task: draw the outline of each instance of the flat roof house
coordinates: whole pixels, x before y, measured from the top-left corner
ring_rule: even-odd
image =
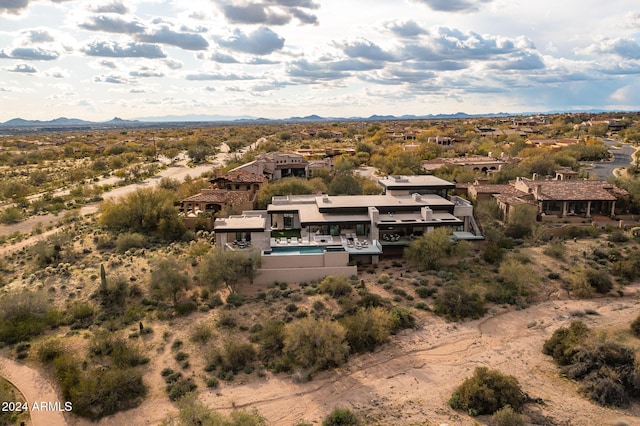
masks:
[[[412,241],[438,227],[453,227],[455,237],[461,239],[481,239],[473,220],[473,208],[469,202],[455,196],[447,197],[446,190],[455,188],[454,184],[432,176],[402,176],[382,179],[380,183],[385,189],[385,194],[345,196],[309,195],[275,196],[264,213],[264,235],[259,244],[255,243],[260,225],[254,217],[260,212],[247,212],[246,216],[239,216],[215,220],[216,238],[221,247],[228,249],[247,248],[246,244],[228,245],[229,234],[233,232],[236,242],[240,238],[246,241],[250,238],[252,247],[262,251],[262,263],[257,282],[271,282],[285,279],[318,279],[331,274],[354,275],[357,271],[353,263],[377,263],[381,255],[398,255]],[[217,238],[218,232],[228,234],[224,241]]]

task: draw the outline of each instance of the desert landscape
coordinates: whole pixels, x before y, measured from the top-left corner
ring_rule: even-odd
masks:
[[[24,401],[74,401],[72,412],[30,412],[7,421],[37,425],[195,424],[213,416],[246,416],[243,424],[295,425],[324,424],[337,408],[353,414],[362,425],[452,425],[497,424],[495,417],[450,408],[451,397],[479,366],[514,377],[520,387],[524,404],[515,414],[522,423],[545,425],[633,425],[640,413],[637,399],[624,408],[600,405],[590,400],[579,381],[571,380],[542,348],[557,330],[579,320],[592,331],[594,342],[612,342],[638,352],[640,341],[631,328],[640,316],[640,286],[635,265],[640,243],[629,213],[622,222],[598,215],[598,223],[572,216],[555,223],[539,223],[528,208],[505,220],[495,204],[477,199],[473,209],[486,234],[484,240],[455,242],[444,232],[433,232],[407,242],[407,248],[419,248],[418,242],[432,240],[430,252],[397,251],[375,263],[357,263],[357,275],[302,281],[286,279],[266,284],[253,284],[254,273],[233,263],[246,260],[216,248],[215,231],[183,229],[179,201],[199,191],[222,173],[277,147],[292,150],[298,145],[282,127],[268,128],[271,137],[255,137],[256,130],[247,126],[254,143],[212,148],[198,163],[189,159],[188,150],[176,155],[179,144],[202,143],[173,129],[173,145],[163,147],[177,159],[152,168],[153,174],[136,176],[113,170],[120,178],[102,186],[109,172],[79,183],[84,192],[69,190],[59,195],[66,205],[61,211],[46,213],[59,200],[43,195],[44,211],[21,210],[22,219],[1,225],[3,282],[0,374],[15,386],[13,399],[22,394]],[[335,159],[336,171],[310,178],[292,177],[268,183],[262,192],[270,197],[288,191],[381,191],[376,182],[402,158],[417,165],[416,157],[403,157],[388,140],[386,152],[367,141],[352,154],[349,140],[334,140],[332,150],[342,153]],[[519,147],[529,156],[491,177],[498,180],[548,161],[551,170],[567,158],[604,157],[608,148],[597,141],[587,145],[553,150]],[[332,326],[338,340],[322,340],[317,354],[328,357],[321,362],[298,359],[291,342],[301,323],[318,327],[317,339],[325,339],[324,326]],[[450,179],[477,179],[465,169],[445,167],[434,174]],[[617,182],[633,191],[636,168],[617,170]],[[143,220],[122,225],[120,221],[140,214]],[[3,211],[11,211],[25,201],[5,204]],[[438,148],[425,141],[423,156]],[[496,150],[511,147],[505,142],[493,142]],[[231,205],[219,214],[238,214]],[[214,133],[222,135],[235,131],[222,128]],[[488,141],[483,136],[466,148]],[[29,325],[24,330],[13,325],[22,321]],[[152,223],[162,217],[172,225]],[[128,169],[137,167],[130,154]],[[316,150],[325,141],[311,141]],[[144,154],[135,161],[151,161]],[[6,176],[18,173],[5,167]],[[37,193],[29,203],[40,203]],[[370,158],[367,149],[379,150]]]

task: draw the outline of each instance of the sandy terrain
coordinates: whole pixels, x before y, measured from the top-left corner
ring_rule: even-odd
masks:
[[[405,331],[377,352],[354,357],[344,367],[318,375],[310,383],[296,384],[286,374],[272,375],[244,384],[223,384],[216,390],[201,389],[200,399],[215,410],[226,411],[236,408],[256,409],[274,425],[291,425],[303,420],[317,424],[336,406],[347,407],[357,411],[366,417],[366,424],[397,425],[419,424],[424,425],[473,425],[475,419],[449,409],[447,402],[454,388],[471,375],[476,366],[487,366],[515,376],[528,396],[544,399],[545,405],[530,404],[528,410],[554,419],[557,424],[578,425],[613,425],[621,420],[630,425],[637,424],[640,417],[640,406],[636,405],[627,410],[603,408],[590,402],[578,394],[576,385],[559,377],[557,368],[550,358],[541,353],[542,344],[559,327],[575,319],[569,314],[575,310],[594,309],[601,315],[582,318],[591,327],[618,328],[628,329],[629,323],[640,314],[640,285],[626,288],[627,297],[584,301],[562,300],[545,302],[524,310],[506,310],[475,321],[457,324],[429,315],[423,319],[417,330]],[[166,364],[156,360],[146,378],[153,382],[150,396],[139,408],[101,420],[100,425],[119,426],[123,424],[156,424],[177,409],[167,399],[159,373]],[[161,359],[170,359],[169,349],[165,348]],[[75,420],[74,425],[89,425],[93,423]]]

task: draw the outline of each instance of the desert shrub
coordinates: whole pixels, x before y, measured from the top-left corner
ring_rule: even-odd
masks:
[[[54,311],[51,307],[44,294],[31,292],[24,292],[7,294],[0,299],[0,341],[9,344],[25,341],[44,332],[48,326],[57,325],[54,321],[55,320]]]
[[[212,328],[209,324],[205,323],[201,323],[196,326],[191,334],[190,339],[193,343],[204,344],[208,342],[213,336],[213,332]]]
[[[523,416],[515,411],[508,405],[507,405],[494,413],[491,418],[491,426],[525,426],[526,422]]]
[[[586,298],[591,297],[594,291],[601,293],[607,293],[612,289],[613,285],[610,277],[607,272],[593,269],[581,266],[574,271],[572,275],[570,288],[577,296]]]
[[[255,348],[251,343],[239,341],[235,339],[230,339],[226,341],[220,354],[220,367],[225,371],[229,371],[236,373],[248,366],[255,360],[257,354]]]
[[[501,263],[498,276],[495,283],[491,285],[486,298],[496,303],[522,304],[528,301],[530,296],[534,293],[539,281],[538,275],[535,273],[530,265],[524,264],[515,259],[511,258]]]
[[[485,262],[492,264],[499,264],[502,260],[506,252],[505,248],[492,244],[487,245],[482,253],[482,257]]]
[[[180,302],[176,303],[174,307],[175,309],[176,315],[181,316],[185,316],[190,314],[196,311],[198,307],[196,302],[192,300],[186,300],[188,301]]]
[[[630,401],[629,395],[623,384],[619,380],[616,375],[609,371],[604,374],[599,374],[595,377],[587,381],[583,389],[586,395],[593,401],[603,406],[625,407],[629,405]]]
[[[198,387],[190,376],[189,378],[181,378],[171,383],[167,384],[166,388],[170,400],[176,401],[183,397],[189,393],[194,391]]]
[[[632,333],[635,337],[640,338],[640,316],[638,316],[631,324],[630,328],[631,328]]]
[[[137,233],[120,233],[116,239],[115,246],[117,252],[121,253],[125,253],[127,250],[145,248],[147,243],[146,238],[144,235]]]
[[[219,413],[213,411],[205,405],[199,402],[195,393],[189,393],[179,399],[177,403],[179,408],[178,423],[181,426],[199,426],[204,425],[219,426],[264,426],[267,424],[265,419],[256,411],[249,412],[242,410],[234,411],[227,417]]]
[[[220,295],[216,293],[210,298],[207,304],[212,308],[215,308],[223,305],[224,303]]]
[[[562,372],[568,377],[582,382],[581,390],[593,401],[602,405],[623,407],[628,405],[631,398],[639,396],[640,374],[640,367],[636,361],[635,350],[616,342],[592,338],[592,334],[582,322],[574,322],[568,328],[561,328],[555,331],[551,339],[545,342],[543,349],[544,354],[552,355],[557,363],[562,366]]]
[[[319,292],[324,293],[329,293],[332,297],[337,298],[348,295],[352,292],[352,287],[350,281],[346,277],[340,276],[327,276],[319,283],[318,288]]]
[[[388,311],[383,308],[377,307],[360,309],[352,315],[346,316],[340,321],[346,330],[346,339],[353,353],[371,351],[377,346],[385,342],[390,335],[394,322],[394,318]]]
[[[228,295],[226,300],[226,304],[233,307],[240,307],[244,302],[244,296],[241,295],[233,292]]]
[[[147,393],[147,388],[142,379],[142,373],[129,369],[103,369],[90,371],[78,381],[77,385],[66,390],[73,405],[73,410],[75,414],[95,420],[121,411],[130,409],[139,405]]]
[[[101,285],[97,293],[98,299],[103,310],[108,316],[120,315],[124,311],[126,303],[126,299],[130,291],[130,287],[126,279],[122,276],[119,275],[112,279],[107,279],[106,276],[102,279]]]
[[[400,330],[414,327],[415,323],[415,318],[410,310],[406,308],[399,306],[393,306],[389,312],[393,320],[392,327],[392,333],[396,334],[395,333]]]
[[[567,249],[565,244],[561,242],[554,242],[549,244],[544,247],[542,252],[546,255],[553,258],[560,259],[564,259],[565,255],[566,255]]]
[[[324,319],[317,320],[311,316],[290,323],[285,326],[283,353],[288,356],[299,366],[317,371],[340,365],[345,361],[349,352],[349,347],[345,339],[347,330],[339,323]]]
[[[227,328],[233,328],[237,326],[237,319],[235,314],[231,312],[226,311],[222,311],[219,315],[216,324],[218,327]]]
[[[358,305],[365,308],[381,306],[383,303],[382,298],[380,295],[363,290],[360,290],[360,300],[358,301]],[[323,310],[321,309],[316,309],[317,310]],[[317,301],[321,303],[321,301]]]
[[[134,367],[138,365],[146,364],[149,360],[142,353],[140,348],[131,344],[123,338],[112,333],[108,332],[101,332],[93,337],[89,345],[89,351],[91,355],[110,358],[113,366],[120,368],[125,368]]]
[[[8,207],[0,211],[0,223],[5,224],[14,224],[19,222],[24,219],[24,214],[21,208],[13,207]]]
[[[323,421],[321,426],[341,426],[358,425],[359,423],[357,416],[348,408],[335,408]]]
[[[625,231],[618,230],[613,232],[609,235],[607,239],[612,242],[616,242],[623,243],[628,241],[629,240],[628,236],[623,232]]]
[[[56,358],[60,356],[65,353],[65,349],[61,341],[55,338],[52,338],[47,340],[40,344],[37,350],[37,356],[40,361],[44,364],[49,364]]]
[[[472,377],[466,379],[456,390],[453,394],[449,402],[450,406],[454,409],[461,409],[467,411],[472,415],[492,414],[506,406],[510,406],[513,410],[519,410],[526,400],[516,378],[512,376],[505,375],[495,370],[490,370],[485,367],[477,367]]]
[[[434,288],[429,288],[424,286],[420,286],[415,288],[415,291],[419,298],[427,298],[432,296],[437,290]]]
[[[67,308],[67,312],[70,317],[70,319],[74,328],[84,328],[88,327],[92,324],[94,315],[94,310],[93,306],[85,302],[81,303],[76,301]]]
[[[625,278],[630,281],[632,281],[640,277],[640,252],[634,252],[627,257],[613,264],[611,270],[614,275],[621,276]]]
[[[479,318],[483,316],[485,312],[484,303],[482,296],[475,292],[470,293],[461,287],[454,285],[450,285],[442,289],[438,295],[434,304],[434,312],[447,318],[454,321],[459,321],[465,318]]]
[[[587,326],[581,321],[573,321],[568,328],[562,327],[554,331],[552,337],[546,341],[543,346],[543,353],[551,356],[560,365],[568,365],[571,361],[574,355],[578,350],[583,340],[588,336],[590,332]]]
[[[272,320],[263,325],[261,330],[256,333],[257,340],[260,346],[260,354],[261,358],[267,361],[271,360],[276,357],[280,356],[284,347],[285,331],[285,325],[282,321]]]

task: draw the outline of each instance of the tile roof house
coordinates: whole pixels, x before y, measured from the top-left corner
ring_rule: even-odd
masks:
[[[212,184],[210,188],[202,189],[200,193],[186,198],[181,201],[180,211],[183,213],[187,227],[192,228],[195,226],[195,218],[198,218],[202,213],[207,213],[212,216],[227,208],[232,208],[239,211],[252,209],[254,205],[257,193],[267,181],[265,176],[255,174],[239,170],[230,172],[224,175],[216,177],[210,180]]]
[[[506,185],[497,185],[475,184],[468,187],[469,198],[476,200],[495,198],[507,218],[511,209],[518,205],[527,204],[537,206],[539,218],[546,217],[552,217],[565,218],[569,216],[575,216],[590,218],[594,215],[614,216],[616,212],[616,203],[628,197],[628,192],[607,181],[575,179],[572,174],[565,170],[561,170],[556,173],[556,179],[539,180],[520,177]]]

